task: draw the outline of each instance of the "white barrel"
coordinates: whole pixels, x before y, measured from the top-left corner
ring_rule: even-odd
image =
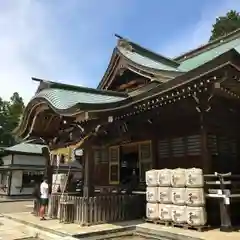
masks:
[[[172,205],[164,204],[159,204],[159,216],[160,220],[165,221],[171,221],[172,219],[171,210],[172,212]]]
[[[146,185],[150,187],[158,186],[158,180],[157,182],[158,175],[158,171],[160,170],[151,169],[153,170],[150,170],[145,173]]]
[[[206,224],[207,220],[207,216],[206,211],[204,207],[186,207],[186,213],[187,223],[192,226],[204,226]]]
[[[156,203],[158,202],[158,187],[147,187],[146,190],[146,200],[147,202]]]
[[[174,187],[185,187],[186,183],[186,170],[184,169],[178,168],[173,170],[172,169],[171,181],[171,185]]]
[[[172,170],[170,169],[162,169],[158,171],[158,175],[157,179],[158,185],[163,187],[166,186],[166,187],[171,186],[171,182]]]
[[[203,187],[204,185],[204,180],[203,173],[202,169],[198,168],[189,168],[191,169],[186,169],[186,186],[189,187],[194,188]]]
[[[190,206],[194,206],[198,207],[206,205],[205,204],[205,196],[203,188],[186,188],[185,200],[186,204],[186,205]]]
[[[186,218],[186,206],[172,206],[171,213],[171,217],[173,222],[178,223],[186,223],[187,219]]]
[[[178,205],[185,205],[186,191],[186,189],[184,188],[172,188],[171,193],[171,200],[173,204]]]
[[[161,203],[167,204],[172,202],[171,197],[171,190],[173,190],[169,187],[158,187],[158,202]]]
[[[146,215],[147,219],[159,219],[159,204],[155,203],[156,204],[151,203],[147,203],[146,206]]]

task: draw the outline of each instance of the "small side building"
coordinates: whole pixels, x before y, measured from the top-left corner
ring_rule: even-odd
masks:
[[[0,195],[11,196],[24,196],[31,195],[33,191],[35,181],[41,181],[43,177],[44,173],[45,158],[42,155],[42,149],[43,145],[25,143],[21,143],[4,149],[4,152],[2,158],[2,164],[0,167]]]
[[[29,196],[32,194],[36,181],[41,182],[44,176],[45,163],[45,159],[42,154],[42,148],[46,146],[42,144],[28,143],[25,142],[6,148],[0,153],[1,158],[0,171],[0,196],[14,197],[23,196]],[[57,166],[56,162],[53,162],[54,171],[53,178],[53,185],[59,184],[59,179],[63,179],[63,186],[68,177],[70,172],[73,178],[80,180],[82,177],[82,169],[81,165],[77,164],[69,163],[66,158],[65,161],[61,161],[59,165]],[[65,148],[63,152],[66,152]]]

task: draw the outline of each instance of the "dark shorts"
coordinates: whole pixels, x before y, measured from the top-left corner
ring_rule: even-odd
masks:
[[[48,204],[48,199],[43,199],[42,197],[41,202],[42,207],[43,206],[47,206]]]

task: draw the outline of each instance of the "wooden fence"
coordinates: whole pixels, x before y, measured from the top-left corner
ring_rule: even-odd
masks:
[[[114,195],[99,195],[94,197],[86,198],[78,196],[72,196],[65,194],[61,196],[60,194],[52,194],[51,198],[48,212],[50,217],[54,219],[58,219],[62,222],[68,223],[72,222],[83,225],[87,225],[118,221],[129,220],[137,219],[143,217],[145,212],[145,195],[128,195],[124,194]]]

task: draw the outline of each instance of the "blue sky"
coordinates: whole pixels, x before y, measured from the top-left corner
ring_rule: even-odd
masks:
[[[21,94],[27,103],[36,90],[36,84],[31,81],[31,76],[72,84],[96,87],[107,67],[113,49],[116,43],[115,32],[159,53],[172,57],[207,42],[210,35],[211,27],[216,17],[224,14],[229,10],[234,9],[240,11],[240,0],[100,0],[26,0],[22,1],[16,0],[0,0],[0,83],[4,83],[4,88],[0,87],[0,96],[7,100],[15,90]]]

